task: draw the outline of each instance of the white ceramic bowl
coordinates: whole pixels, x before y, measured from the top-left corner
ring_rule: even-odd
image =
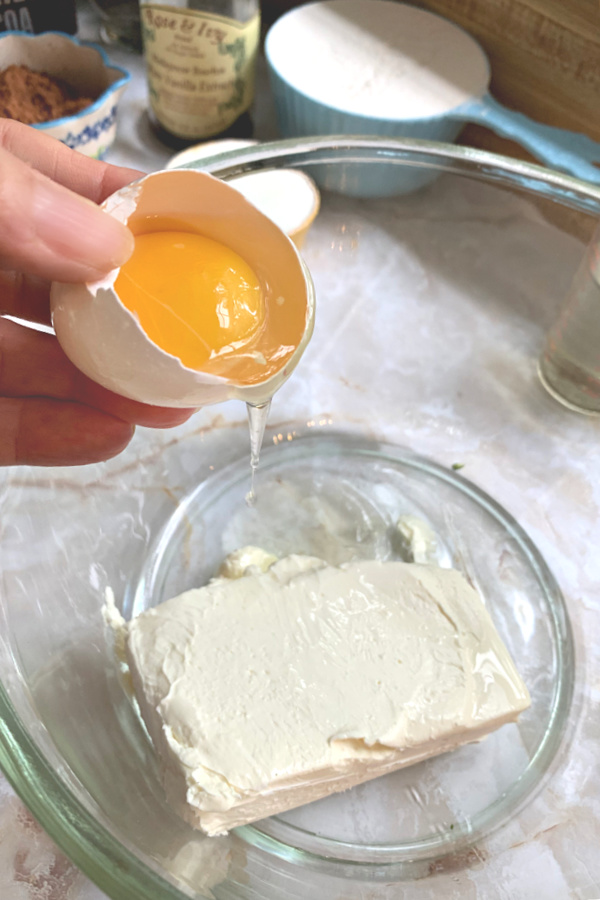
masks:
[[[111,64],[103,49],[97,45],[81,41],[62,32],[48,32],[35,36],[22,32],[11,32],[0,36],[0,71],[11,65],[25,65],[35,71],[43,71],[72,85],[83,95],[93,96],[97,98],[92,104],[79,113],[31,126],[52,136],[87,156],[101,158],[114,141],[116,134],[117,103],[131,77],[127,71]]]

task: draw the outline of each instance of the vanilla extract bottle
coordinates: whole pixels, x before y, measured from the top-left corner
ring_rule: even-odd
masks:
[[[140,14],[149,93],[149,115],[160,136],[173,147],[181,147],[192,143],[217,137],[250,137],[252,125],[248,112],[254,96],[255,66],[260,34],[260,15],[259,0],[165,0],[161,3],[140,1]]]

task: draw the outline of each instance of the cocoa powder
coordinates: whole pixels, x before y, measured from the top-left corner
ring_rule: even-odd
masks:
[[[0,116],[15,119],[26,124],[42,123],[77,113],[91,104],[94,98],[80,96],[75,88],[63,81],[44,72],[37,72],[24,65],[12,65],[0,72]]]

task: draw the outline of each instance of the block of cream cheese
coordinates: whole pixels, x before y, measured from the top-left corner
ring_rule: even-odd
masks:
[[[165,788],[170,803],[188,822],[212,835],[308,802],[477,739],[517,717],[530,703],[529,695],[478,594],[458,571],[398,562],[356,561],[335,568],[313,557],[290,556],[274,563],[266,572],[251,564],[242,578],[217,578],[204,587],[189,591],[139,615],[126,626],[126,652],[140,709],[161,760]]]

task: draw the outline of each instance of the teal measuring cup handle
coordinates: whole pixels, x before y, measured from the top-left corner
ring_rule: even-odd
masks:
[[[452,112],[451,117],[486,126],[500,136],[515,140],[539,160],[550,167],[596,184],[600,184],[600,144],[585,135],[538,123],[524,115],[508,109],[487,94],[482,99],[465,104]]]

